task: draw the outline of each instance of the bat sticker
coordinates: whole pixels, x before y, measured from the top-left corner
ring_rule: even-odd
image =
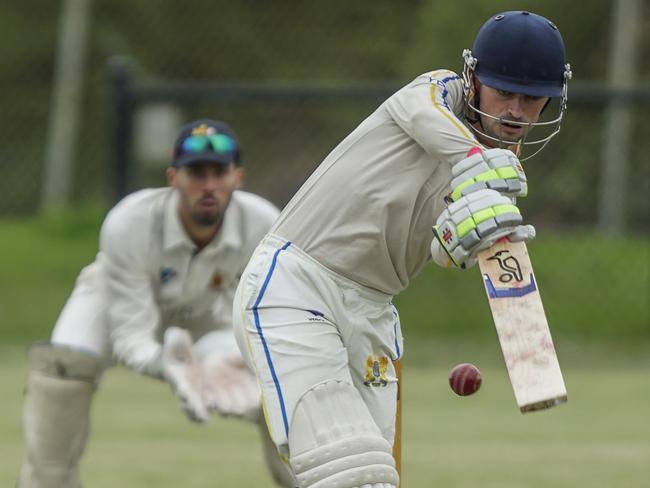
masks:
[[[501,288],[495,287],[490,277],[486,274],[483,275],[485,284],[489,298],[502,298],[521,297],[533,292],[537,289],[533,274],[531,272],[530,277],[530,282],[528,285],[521,287],[509,287]]]
[[[500,250],[486,260],[490,261],[495,260],[504,273],[500,274],[498,279],[502,283],[506,284],[510,283],[514,280],[517,283],[521,283],[524,279],[520,263],[516,257],[512,256],[508,250]],[[500,298],[519,297],[524,296],[536,290],[536,285],[533,274],[530,273],[529,284],[524,286],[517,286],[500,288],[495,286],[488,274],[484,274],[485,285],[490,298]]]
[[[499,279],[502,283],[509,283],[513,278],[519,282],[523,281],[523,275],[519,261],[514,256],[508,255],[510,251],[502,250],[495,253],[492,257],[488,258],[488,261],[495,260],[498,262],[500,268],[506,272],[500,276]],[[507,256],[503,257],[501,256],[505,253]]]

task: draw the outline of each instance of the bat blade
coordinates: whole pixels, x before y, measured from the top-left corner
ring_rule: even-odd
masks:
[[[567,393],[539,291],[525,243],[521,242],[513,243],[505,239],[479,254],[478,259],[497,333],[517,404],[522,413],[549,408],[567,401]]]

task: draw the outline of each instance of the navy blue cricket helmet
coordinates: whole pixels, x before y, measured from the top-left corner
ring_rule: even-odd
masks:
[[[566,68],[564,43],[561,35],[554,23],[540,15],[524,11],[509,11],[494,16],[487,21],[478,32],[472,48],[472,55],[476,59],[475,74],[482,83],[496,89],[534,96],[558,97],[562,95],[565,79]]]
[[[492,16],[479,30],[472,48],[463,50],[464,66],[462,78],[467,118],[473,131],[501,147],[505,146],[540,145],[539,149],[526,159],[533,157],[558,133],[567,105],[567,84],[572,75],[570,65],[565,62],[565,49],[562,37],[554,23],[540,15],[525,11],[509,11]],[[502,122],[500,118],[481,110],[479,97],[474,85],[474,78],[490,88],[524,95],[544,97],[559,97],[559,111],[555,117],[548,121],[527,122],[507,121],[512,124],[525,126],[531,129],[537,127],[545,128],[549,131],[534,140],[525,138],[510,141],[495,137],[484,131],[480,118],[485,117]]]

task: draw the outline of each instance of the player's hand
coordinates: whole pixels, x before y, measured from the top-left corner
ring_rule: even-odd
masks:
[[[203,388],[202,367],[192,351],[192,339],[186,330],[175,327],[171,327],[165,330],[162,357],[163,376],[170,385],[178,398],[182,409],[192,421],[203,422],[209,420],[209,413],[203,400],[202,393]]]
[[[520,162],[512,151],[504,149],[494,149],[482,150],[476,147],[467,154],[471,154],[453,166],[450,197],[453,201],[457,201],[462,197],[481,189],[490,189],[495,190],[504,195],[514,197],[525,197],[528,190],[526,175]]]
[[[225,416],[234,416],[250,420],[254,420],[259,415],[260,403],[260,391],[255,377],[247,367],[239,354],[231,354],[215,353],[207,356],[203,359],[203,373],[204,381],[203,396],[204,402],[210,411],[215,411]]]
[[[434,261],[442,266],[452,265],[462,268],[468,268],[476,264],[476,256],[481,250],[489,248],[499,239],[506,236],[512,241],[530,241],[536,236],[534,226],[522,225],[522,218],[518,208],[509,197],[504,196],[492,189],[481,189],[462,197],[458,201],[451,203],[448,207],[439,217],[436,224],[433,228],[435,238],[431,245],[431,251]]]

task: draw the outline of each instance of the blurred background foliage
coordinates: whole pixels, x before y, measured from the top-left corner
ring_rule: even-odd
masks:
[[[597,0],[587,3],[547,0],[445,2],[438,0],[376,1],[215,1],[91,0],[86,50],[79,135],[73,151],[72,206],[93,208],[95,225],[114,200],[113,96],[107,65],[114,55],[127,57],[137,83],[181,82],[228,83],[265,83],[269,86],[301,87],[306,83],[342,87],[378,82],[398,88],[428,69],[447,68],[460,72],[462,48],[470,47],[478,29],[489,16],[501,11],[519,9],[535,11],[553,20],[563,33],[576,84],[605,84],[610,54],[613,0]],[[650,336],[648,295],[650,291],[650,146],[647,99],[634,103],[629,164],[625,179],[625,244],[616,247],[621,234],[603,238],[597,224],[607,97],[572,102],[569,86],[569,111],[560,133],[540,155],[525,164],[531,185],[530,197],[520,202],[526,216],[546,239],[533,258],[540,261],[539,274],[551,273],[542,288],[558,287],[548,292],[567,302],[566,315],[556,320],[580,325],[574,332],[584,332],[592,322],[598,331],[618,321],[630,323],[635,334]],[[41,227],[44,165],[62,1],[6,0],[0,16],[0,119],[2,179],[0,183],[0,215],[5,221],[28,218]],[[206,116],[229,121],[240,136],[249,173],[248,188],[282,206],[327,153],[384,99],[380,97],[266,99],[262,98],[171,101],[181,121]],[[146,161],[134,150],[129,153],[134,187],[162,183],[166,159]],[[650,57],[650,12],[646,5],[640,20],[639,60]],[[650,63],[639,62],[636,84],[647,88],[650,83]],[[458,278],[445,276],[437,285],[462,293],[467,279],[448,285]],[[426,298],[425,285],[404,298],[412,308],[419,306],[414,297]],[[407,318],[426,327],[428,310]],[[171,153],[172,140],[155,142]],[[136,118],[148,106],[143,102],[133,111]],[[606,268],[607,281],[599,278],[600,267]],[[581,298],[568,306],[575,289]],[[5,254],[12,252],[6,240],[1,245]],[[585,314],[590,299],[596,305]]]

